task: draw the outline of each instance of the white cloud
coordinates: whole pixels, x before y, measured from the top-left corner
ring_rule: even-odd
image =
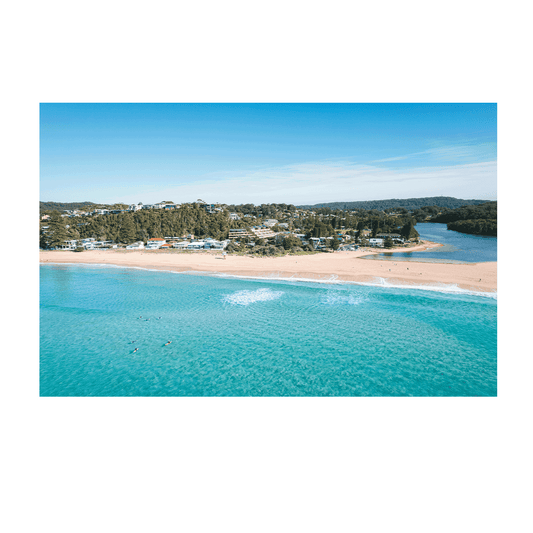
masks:
[[[448,166],[435,166],[411,169],[391,169],[342,161],[327,161],[301,164],[262,170],[234,177],[213,176],[207,179],[168,188],[137,191],[121,196],[120,200],[127,203],[140,201],[150,202],[168,199],[179,202],[193,201],[200,197],[209,202],[234,203],[268,203],[279,202],[299,204],[312,204],[322,202],[365,200],[433,196],[442,195],[463,198],[496,199],[496,161]]]

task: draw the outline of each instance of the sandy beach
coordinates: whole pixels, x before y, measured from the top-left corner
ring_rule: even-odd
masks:
[[[165,250],[150,251],[142,250],[112,250],[76,251],[40,251],[40,262],[61,263],[106,264],[129,267],[177,271],[217,272],[240,276],[296,278],[326,281],[330,280],[375,283],[385,279],[387,283],[398,285],[455,285],[463,289],[480,292],[495,292],[497,288],[497,262],[461,264],[444,264],[438,263],[366,260],[360,256],[381,253],[383,250],[365,249],[349,252],[321,253],[310,255],[275,257],[257,257],[229,255],[225,260],[220,252],[209,251],[188,253]],[[409,248],[410,251],[422,250],[441,245],[425,241],[418,246]],[[386,251],[406,251],[405,247]]]

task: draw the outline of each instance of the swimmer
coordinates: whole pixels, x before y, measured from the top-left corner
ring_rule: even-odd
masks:
[[[133,343],[132,344],[138,341],[134,340],[129,343]]]
[[[165,346],[170,344],[172,341],[168,341],[165,345]]]
[[[136,349],[132,352],[135,353],[137,351],[138,351],[139,348],[134,348]]]

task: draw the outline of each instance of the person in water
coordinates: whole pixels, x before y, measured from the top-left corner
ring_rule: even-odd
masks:
[[[138,351],[139,348],[134,348],[136,349],[132,352],[135,353],[137,351]]]
[[[170,344],[172,341],[169,340],[165,345],[165,346]]]

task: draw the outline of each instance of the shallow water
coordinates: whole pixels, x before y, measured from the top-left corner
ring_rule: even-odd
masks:
[[[488,237],[464,234],[455,231],[447,230],[446,224],[428,223],[418,223],[416,229],[420,235],[421,239],[441,243],[445,246],[426,251],[408,252],[382,253],[370,256],[365,256],[365,259],[374,260],[393,260],[425,262],[460,263],[492,262],[497,260],[497,237]]]
[[[40,396],[495,396],[497,392],[496,327],[496,300],[490,297],[382,287],[271,280],[254,280],[90,266],[42,265],[40,292]]]

